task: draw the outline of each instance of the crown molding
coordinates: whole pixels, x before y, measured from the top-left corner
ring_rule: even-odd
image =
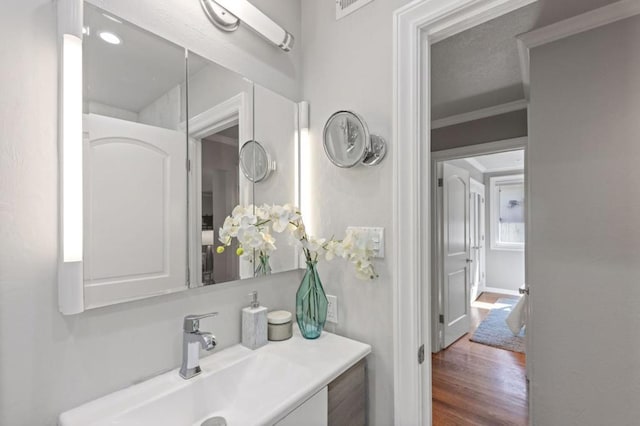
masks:
[[[527,49],[529,49],[549,43],[605,25],[633,16],[640,13],[640,1],[634,0],[622,0],[602,7],[532,31],[518,36],[518,38]]]
[[[529,50],[533,48],[553,42],[621,20],[635,15],[640,14],[640,1],[636,0],[622,0],[602,7],[555,23],[517,36],[517,42],[523,82],[525,90],[525,95],[528,100],[530,78],[529,69],[530,61]]]

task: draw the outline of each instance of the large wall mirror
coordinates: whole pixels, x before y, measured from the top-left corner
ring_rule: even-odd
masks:
[[[296,103],[186,49],[127,22],[121,18],[85,2],[83,48],[84,224],[83,285],[84,310],[167,293],[254,277],[255,263],[251,257],[239,258],[233,249],[217,254],[219,230],[225,218],[236,205],[297,203],[297,134],[298,111]],[[298,257],[294,248],[280,246],[270,259],[273,274],[298,268]]]

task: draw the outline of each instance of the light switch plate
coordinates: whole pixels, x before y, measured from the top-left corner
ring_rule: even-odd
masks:
[[[327,321],[330,322],[338,324],[338,312],[337,297],[333,295],[327,295],[328,304],[327,313]]]
[[[368,233],[369,237],[373,242],[374,256],[376,258],[384,258],[384,227],[363,227],[351,226],[346,229],[351,230],[352,229],[359,232]]]

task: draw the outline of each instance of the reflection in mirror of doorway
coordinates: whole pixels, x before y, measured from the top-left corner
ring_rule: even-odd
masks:
[[[202,139],[202,156],[201,160],[202,180],[202,245],[201,249],[202,261],[202,281],[205,286],[217,283],[231,281],[240,279],[239,268],[239,257],[235,255],[235,246],[223,253],[214,255],[214,248],[219,236],[219,230],[222,226],[225,218],[239,202],[239,163],[238,159],[239,145],[238,125],[226,129]]]

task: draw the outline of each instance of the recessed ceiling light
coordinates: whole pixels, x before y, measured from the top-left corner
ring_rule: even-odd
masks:
[[[118,36],[113,33],[107,31],[103,31],[99,33],[100,38],[104,41],[110,44],[117,45],[121,44],[121,40]]]

